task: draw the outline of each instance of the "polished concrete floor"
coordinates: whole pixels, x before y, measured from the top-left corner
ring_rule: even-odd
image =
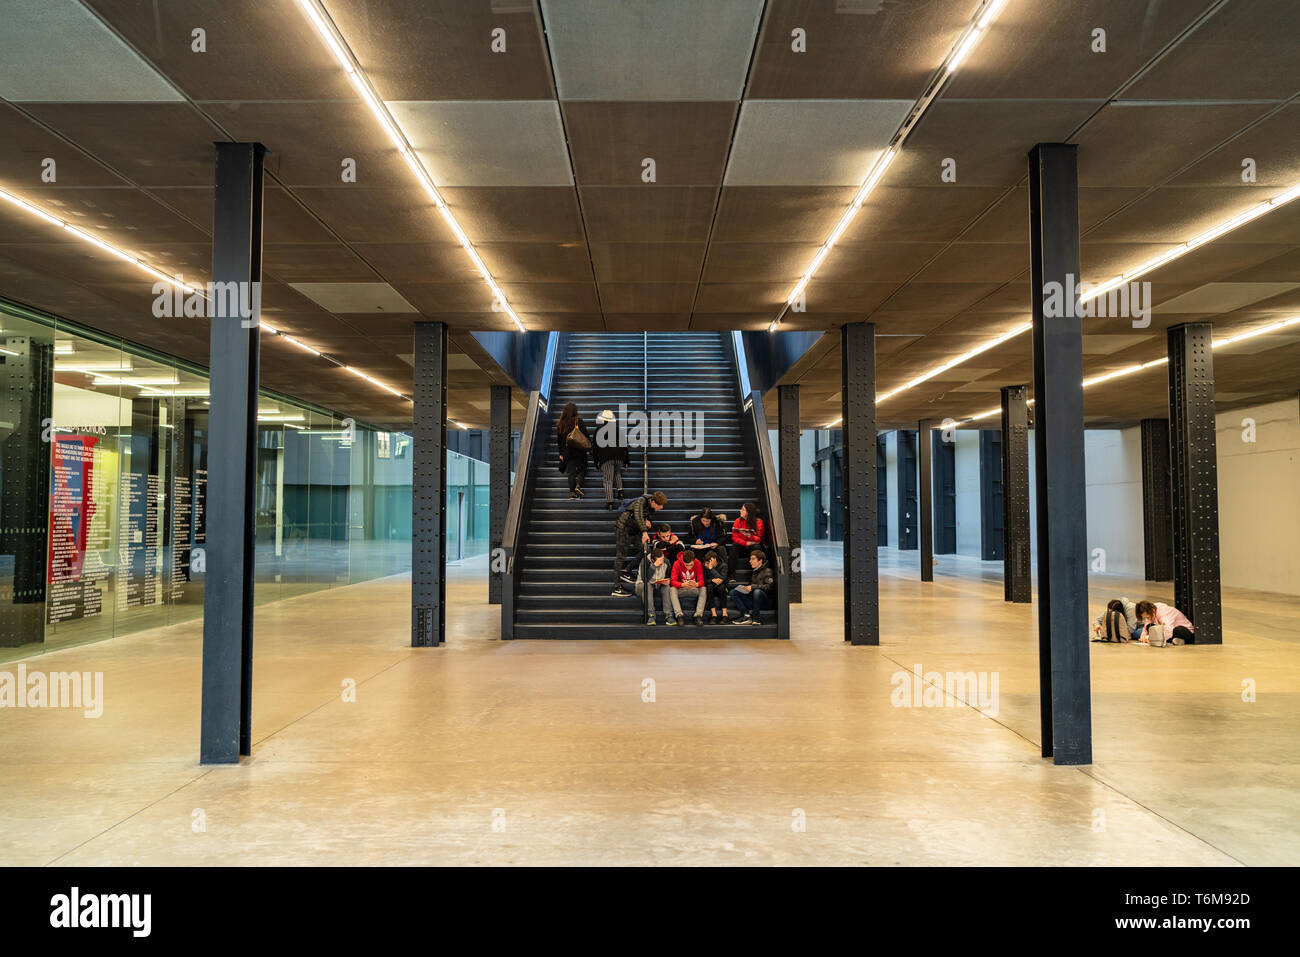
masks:
[[[62,709],[0,709],[0,864],[1068,864],[1300,865],[1300,599],[1240,591],[1225,594],[1225,645],[1163,649],[1093,644],[1094,765],[1058,768],[1039,756],[1035,612],[1003,603],[999,566],[941,555],[934,584],[917,581],[916,554],[881,549],[882,646],[851,648],[842,643],[842,593],[837,549],[811,548],[803,604],[792,611],[792,641],[749,641],[687,627],[658,642],[500,642],[497,609],[487,605],[482,560],[451,569],[449,642],[442,649],[409,649],[409,581],[394,577],[263,605],[257,610],[253,756],[237,767],[198,766],[201,625],[191,622],[26,659],[28,670],[103,672],[103,716]],[[973,672],[997,679],[996,703],[931,694],[938,706],[897,707],[914,665],[926,672]],[[1145,595],[1143,584],[1100,575],[1091,581],[1094,606],[1117,594]]]

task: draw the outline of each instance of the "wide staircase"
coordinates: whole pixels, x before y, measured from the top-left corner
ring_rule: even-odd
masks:
[[[669,505],[655,514],[656,523],[667,523],[689,546],[690,518],[706,506],[734,520],[742,503],[754,501],[767,516],[767,503],[761,489],[761,466],[745,439],[734,365],[722,333],[675,332],[671,333],[575,333],[563,334],[546,413],[530,467],[535,470],[526,509],[527,543],[519,562],[514,627],[515,638],[777,638],[775,615],[769,607],[761,626],[692,624],[692,608],[684,608],[686,626],[646,626],[641,599],[612,597],[616,510],[606,511],[601,476],[593,462],[583,481],[584,499],[570,500],[566,477],[559,470],[554,425],[566,403],[575,402],[594,439],[600,410],[613,409],[625,423],[630,412],[659,414],[661,427],[658,445],[630,448],[631,466],[623,472],[624,493],[616,496],[619,505],[644,490],[665,492]],[[749,568],[731,569],[732,580],[748,581]],[[680,427],[667,415],[678,414]]]

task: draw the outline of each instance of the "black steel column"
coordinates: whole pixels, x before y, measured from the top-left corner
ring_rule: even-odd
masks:
[[[931,432],[933,424],[930,420],[922,420],[918,423],[919,501],[919,528],[920,580],[926,582],[933,581],[932,475],[932,455]]]
[[[1027,386],[1020,385],[1001,388],[1002,518],[1004,577],[1004,600],[1016,603],[1032,603],[1030,544],[1030,520]]]
[[[981,530],[981,560],[1004,560],[1004,582],[1005,580],[1005,563],[1003,473],[1002,432],[998,430],[980,430]]]
[[[802,557],[800,439],[799,385],[781,385],[778,394],[778,415],[779,489],[791,553]],[[801,571],[795,571],[793,560],[789,577],[789,602],[801,602]]]
[[[412,574],[412,647],[436,647],[445,641],[446,495],[446,417],[447,329],[443,322],[417,322],[414,326],[414,372]]]
[[[897,470],[896,474],[897,504],[896,508],[898,529],[897,547],[900,551],[917,549],[919,534],[917,516],[919,510],[917,483],[918,470],[917,459],[917,436],[913,430],[900,429],[896,431]]]
[[[1196,644],[1222,644],[1221,618],[1215,396],[1212,351],[1212,326],[1206,322],[1174,326],[1167,331],[1169,364],[1170,418],[1170,448],[1172,464],[1172,494],[1174,605],[1193,622]]]
[[[845,639],[855,645],[879,645],[879,632],[876,471],[875,349],[873,323],[848,323],[841,328],[842,376],[843,539]]]
[[[1169,422],[1165,419],[1143,419],[1140,423],[1141,433],[1145,579],[1149,581],[1167,581],[1173,579],[1173,544]]]
[[[500,604],[504,577],[503,562],[499,560],[511,490],[510,479],[511,427],[511,387],[507,385],[491,385],[489,452],[489,604]]]
[[[1065,766],[1092,762],[1089,644],[1086,629],[1079,624],[1088,620],[1086,505],[1082,371],[1082,325],[1075,308],[1064,308],[1049,316],[1045,307],[1050,284],[1064,292],[1055,298],[1072,306],[1074,284],[1080,276],[1080,247],[1078,225],[1077,146],[1062,144],[1039,144],[1029,154],[1035,420],[1035,456],[1042,754]]]
[[[257,143],[216,143],[212,282],[237,284],[235,296],[214,296],[210,333],[209,473],[206,488],[206,533],[201,715],[201,763],[234,763],[251,752],[251,704],[255,499],[259,349],[260,287],[262,260],[263,180],[264,147]],[[241,314],[244,289],[249,290],[250,314]]]

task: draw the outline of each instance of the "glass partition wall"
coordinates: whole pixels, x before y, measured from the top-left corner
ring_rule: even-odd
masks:
[[[204,371],[0,300],[0,661],[200,618],[203,612],[209,392]],[[259,604],[411,570],[411,439],[408,433],[380,431],[279,396],[262,394],[258,410],[255,596]],[[487,465],[452,452],[448,454],[449,561],[487,552]]]

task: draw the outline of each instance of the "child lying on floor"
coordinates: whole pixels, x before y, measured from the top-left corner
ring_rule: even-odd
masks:
[[[1108,602],[1107,607],[1093,622],[1091,640],[1102,642],[1125,642],[1138,639],[1143,626],[1138,618],[1135,602],[1125,596]]]

